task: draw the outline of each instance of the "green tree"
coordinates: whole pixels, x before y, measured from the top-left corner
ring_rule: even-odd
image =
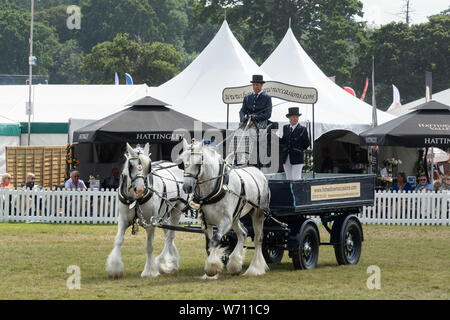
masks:
[[[60,48],[54,55],[54,64],[50,70],[49,82],[52,84],[76,84],[81,83],[81,79],[85,76],[81,71],[82,59],[83,54],[81,48],[78,43],[76,39],[72,39],[60,44]]]
[[[437,15],[430,18],[430,22],[409,26],[405,23],[391,23],[369,32],[368,41],[359,46],[358,55],[360,59],[353,70],[353,84],[355,89],[361,89],[364,77],[371,75],[372,57],[375,56],[375,74],[377,106],[383,110],[387,109],[392,102],[392,84],[396,85],[400,92],[403,104],[420,98],[425,95],[425,71],[433,71],[433,93],[450,87],[450,70],[449,66],[450,50],[450,17],[446,15]],[[371,99],[370,91],[367,98]]]
[[[119,33],[127,33],[139,42],[150,42],[163,40],[160,30],[157,28],[158,16],[150,5],[148,0],[117,0],[113,3],[108,0],[89,0],[81,6],[82,19],[82,23],[80,35],[80,43],[85,52],[90,51],[93,46],[104,41],[110,41]]]
[[[0,12],[0,73],[13,74],[28,74],[29,38],[30,18],[30,14],[21,10],[9,9],[5,7]],[[54,63],[53,58],[54,54],[60,49],[59,45],[58,38],[54,29],[37,21],[34,25],[33,48],[33,53],[38,59],[37,64],[33,69],[33,74],[48,74]]]
[[[92,77],[85,81],[89,83],[114,83],[114,73],[117,72],[120,74],[129,73],[133,76],[134,83],[146,83],[153,86],[160,85],[174,76],[179,72],[178,66],[182,60],[183,54],[179,52],[170,44],[159,43],[159,42],[141,44],[134,40],[130,40],[130,35],[126,34],[118,34],[112,42],[108,41],[98,44],[93,48],[91,52],[84,57],[82,63],[82,71],[92,72]]]

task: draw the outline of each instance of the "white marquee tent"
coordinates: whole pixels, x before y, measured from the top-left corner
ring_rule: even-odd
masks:
[[[232,87],[249,85],[253,74],[263,74],[265,80],[270,78],[263,72],[242,47],[232,33],[226,21],[224,21],[220,29],[213,39],[194,61],[179,74],[167,82],[156,88],[151,88],[151,95],[170,104],[172,109],[221,128],[225,127],[227,116],[227,107],[222,100],[222,92],[225,87]],[[230,106],[230,122],[239,122],[239,112],[241,105],[235,104]]]
[[[148,91],[148,85],[34,85],[32,98],[34,102],[34,112],[31,118],[31,128],[30,145],[64,145],[69,141],[68,134],[92,121],[100,119],[125,108],[127,104],[146,96]],[[28,116],[25,112],[25,102],[29,100],[28,95],[29,86],[25,85],[1,85],[0,91],[0,174],[5,170],[5,146],[28,145],[27,128]],[[22,131],[19,125],[22,124]]]
[[[79,119],[85,124],[87,120],[96,120],[123,109],[127,103],[134,101],[147,95],[148,85],[34,85],[32,99],[34,103],[33,114],[31,118],[32,125],[31,145],[64,145],[68,142],[67,127],[61,131],[61,124],[68,124],[71,119]],[[25,85],[5,85],[0,87],[0,121],[7,120],[23,124],[28,122],[28,116],[25,112],[25,103],[28,99],[29,86]],[[27,145],[27,134],[22,134],[21,145]],[[39,126],[39,133],[32,129]]]
[[[293,85],[305,87],[315,87],[318,91],[318,100],[314,107],[315,125],[315,138],[331,130],[347,130],[357,134],[369,128],[372,122],[372,106],[351,95],[333,82],[324,74],[303,49],[295,37],[290,27],[285,36],[278,46],[261,66],[261,69],[265,71],[274,80],[279,81]],[[285,118],[286,111],[288,107],[295,106],[291,103],[285,103],[282,108],[274,107],[272,118],[278,120]],[[299,104],[294,105],[299,107],[302,114],[301,121],[307,120],[312,121],[312,109],[311,105]],[[378,125],[396,117],[379,110],[377,112]]]

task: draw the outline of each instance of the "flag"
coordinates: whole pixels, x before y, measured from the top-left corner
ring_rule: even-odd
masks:
[[[394,107],[402,106],[401,105],[400,98],[400,94],[398,88],[393,84],[392,83],[393,89],[393,103]]]
[[[126,80],[126,84],[129,85],[133,85],[133,80],[130,74],[126,73],[125,72]]]
[[[372,127],[376,127],[377,125],[377,109],[376,107],[375,88],[374,63],[374,56],[372,56],[372,110]],[[369,173],[373,173],[377,174],[378,172],[378,146],[374,147],[368,148],[370,161],[369,169]]]
[[[375,91],[375,87],[374,64],[374,56],[372,56],[372,108],[373,106],[372,113],[372,127],[376,127],[377,125],[377,111],[376,102]]]
[[[366,94],[368,86],[369,79],[367,78],[369,77],[366,77],[365,86],[362,94],[360,99],[364,101]]]
[[[427,71],[425,72],[426,88],[426,102],[430,101],[432,98],[432,72]]]
[[[118,74],[119,73],[115,72],[115,85],[119,85],[119,79]]]
[[[356,96],[356,94],[354,90],[350,87],[344,87],[344,90],[350,94],[354,96]]]

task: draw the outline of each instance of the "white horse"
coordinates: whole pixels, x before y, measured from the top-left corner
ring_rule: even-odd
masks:
[[[177,181],[182,181],[183,171],[176,167],[174,163],[164,162],[152,168],[148,142],[143,149],[139,147],[134,149],[127,143],[126,161],[122,172],[120,185],[118,190],[120,199],[119,206],[118,231],[115,238],[114,247],[107,259],[106,270],[109,276],[116,279],[123,276],[124,265],[121,258],[121,249],[124,239],[124,233],[128,227],[139,221],[140,225],[146,229],[147,234],[146,251],[147,255],[145,267],[140,277],[155,277],[162,273],[169,273],[179,268],[179,254],[174,242],[175,232],[170,230],[164,230],[165,236],[165,242],[164,249],[155,260],[153,254],[153,243],[155,227],[151,223],[153,219],[161,219],[173,225],[177,225],[180,219],[181,211],[185,206],[181,199],[186,199],[186,195]],[[171,201],[165,201],[168,197]]]
[[[194,209],[201,210],[201,217],[206,228],[205,233],[209,240],[209,255],[205,263],[205,279],[212,277],[216,279],[223,268],[222,258],[225,248],[220,248],[220,239],[231,229],[235,230],[238,240],[237,244],[230,256],[226,268],[231,274],[238,275],[242,270],[242,266],[245,256],[244,244],[247,234],[247,230],[239,219],[249,213],[251,214],[254,231],[255,252],[252,260],[244,275],[262,275],[267,271],[268,267],[262,253],[263,226],[265,215],[263,209],[269,207],[270,193],[267,180],[262,172],[254,167],[232,169],[224,163],[223,159],[215,150],[203,145],[203,142],[193,142],[190,146],[185,139],[182,144],[184,150],[180,157],[184,164],[185,171],[183,189],[188,194],[194,193],[194,197],[190,204]],[[214,232],[213,226],[218,229]]]

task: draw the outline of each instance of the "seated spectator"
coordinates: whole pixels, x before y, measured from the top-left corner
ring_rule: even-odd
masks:
[[[442,183],[442,189],[445,190],[450,191],[450,175],[445,175],[447,176],[443,176]]]
[[[7,173],[6,173],[2,175],[1,182],[1,187],[4,188],[9,188],[7,189],[12,190],[14,189],[14,185],[11,183],[11,179],[12,179],[11,175]]]
[[[407,180],[406,176],[404,172],[398,172],[397,177],[397,183],[394,184],[392,188],[392,191],[406,191],[404,192],[410,191],[412,192],[413,191],[413,187],[407,181]]]
[[[111,172],[111,173],[110,177],[109,177],[104,180],[103,187],[106,189],[116,189],[119,187],[120,177],[120,173],[118,168],[113,168]]]
[[[436,180],[433,185],[433,190],[436,192],[443,191],[443,187],[444,187],[441,181],[440,180]]]
[[[29,189],[31,190],[35,188],[35,187],[38,188],[39,186],[35,184],[35,174],[33,173],[28,173],[26,177],[26,183],[23,185],[22,186],[25,191],[25,189]]]
[[[66,181],[65,184],[65,188],[68,189],[87,189],[87,188],[83,180],[79,179],[79,172],[75,170],[76,171],[72,171],[70,175],[71,178]]]
[[[415,191],[431,191],[433,190],[433,186],[429,183],[428,184],[427,178],[425,175],[421,175],[419,179],[419,184],[416,186]]]

